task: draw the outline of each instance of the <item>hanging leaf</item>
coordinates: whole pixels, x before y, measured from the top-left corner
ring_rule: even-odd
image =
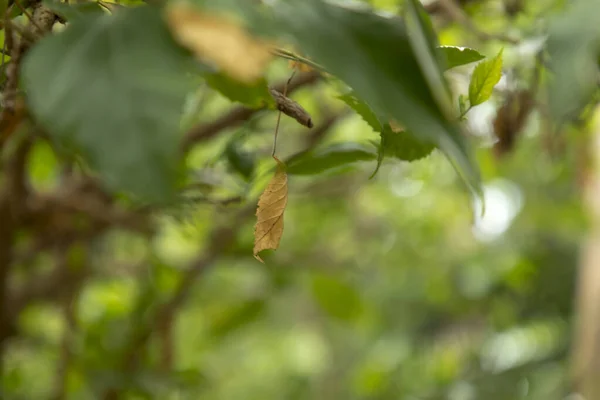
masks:
[[[271,58],[269,46],[264,42],[251,36],[242,26],[230,19],[221,15],[205,13],[194,7],[182,3],[178,3],[166,9],[167,22],[177,41],[189,49],[203,61],[214,64],[232,77],[244,83],[251,83],[261,78]]]
[[[431,31],[421,32],[421,39],[427,46],[427,52],[417,57],[414,52],[419,46],[411,44],[406,26],[402,20],[396,17],[387,17],[369,12],[331,4],[320,0],[291,1],[285,0],[275,4],[276,18],[280,23],[279,37],[285,33],[301,52],[352,87],[358,98],[364,100],[381,119],[387,121],[396,120],[419,138],[435,143],[449,158],[468,184],[476,191],[480,190],[479,174],[455,117],[451,119],[451,103],[448,103],[445,83],[438,87],[436,83],[442,81],[437,53],[429,51]],[[416,27],[423,25],[422,9],[418,9]],[[425,62],[433,59],[436,63]]]
[[[494,58],[480,62],[476,67],[471,77],[469,88],[469,96],[470,106],[473,107],[486,101],[490,98],[494,88],[501,78],[502,72],[502,58],[503,48]]]
[[[283,234],[284,224],[284,212],[287,204],[288,196],[288,192],[286,166],[276,158],[277,164],[277,168],[275,174],[259,199],[257,213],[256,211],[257,220],[254,233],[255,242],[253,252],[255,258],[261,262],[265,263],[258,254],[264,250],[271,249],[276,250],[279,246],[280,241]]]
[[[445,60],[445,66],[446,70],[448,70],[460,66],[472,63],[483,59],[486,57],[473,49],[464,47],[448,46],[441,46],[437,49],[442,55]]]
[[[274,100],[269,91],[266,80],[262,78],[252,83],[243,83],[235,80],[222,73],[209,73],[203,76],[209,86],[223,95],[233,102],[239,102],[250,108],[259,108],[267,106],[272,107],[276,106]]]
[[[100,173],[110,188],[134,193],[148,201],[168,199],[174,191],[179,155],[176,137],[189,83],[186,78],[190,59],[172,39],[157,9],[148,7],[120,10],[113,15],[88,14],[70,22],[63,32],[42,39],[26,56],[22,68],[23,85],[27,95],[28,106],[36,119],[57,143],[78,149],[90,165]]]
[[[313,175],[322,173],[328,170],[361,161],[371,161],[377,158],[376,152],[372,147],[363,145],[358,143],[337,143],[321,149],[304,153],[289,160],[287,170],[290,175]]]

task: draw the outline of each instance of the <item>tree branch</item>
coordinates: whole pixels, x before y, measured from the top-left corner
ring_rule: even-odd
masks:
[[[197,143],[208,140],[219,134],[222,130],[236,126],[246,121],[252,116],[258,112],[264,110],[264,108],[258,109],[252,109],[240,106],[234,108],[214,121],[209,123],[196,126],[186,133],[183,139],[182,146],[182,152],[186,153]],[[288,87],[288,94],[302,87],[313,84],[320,79],[320,74],[315,71],[297,76]],[[274,89],[281,92],[285,85],[285,81],[274,86]]]

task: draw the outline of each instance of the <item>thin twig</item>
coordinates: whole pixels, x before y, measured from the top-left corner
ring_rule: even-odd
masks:
[[[20,4],[19,0],[14,0],[14,3],[29,20],[33,25],[34,27],[38,29],[39,32],[43,32],[43,29],[39,26],[37,22],[29,12]]]
[[[277,120],[274,134],[273,147],[271,156],[277,160],[276,155],[275,157],[276,151],[277,140],[282,111],[281,109],[280,109]],[[287,94],[288,87],[291,82],[293,79],[296,73],[296,68],[294,68],[290,77],[287,81],[284,87],[283,92],[283,97],[285,98]]]
[[[196,144],[211,139],[216,136],[225,129],[234,127],[248,120],[254,115],[264,109],[252,109],[245,107],[235,107],[219,118],[210,123],[198,125],[189,130],[185,135],[183,139],[181,149],[183,153],[187,153]],[[320,79],[321,75],[316,71],[300,74],[288,87],[288,94],[302,87],[316,83]],[[282,91],[286,84],[285,81],[274,86],[275,90]]]

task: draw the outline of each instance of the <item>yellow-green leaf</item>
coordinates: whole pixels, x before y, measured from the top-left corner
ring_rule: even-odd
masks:
[[[501,50],[496,57],[480,62],[476,67],[471,78],[469,89],[469,98],[471,107],[478,105],[488,100],[491,96],[493,89],[500,79],[502,74],[502,56],[503,50]]]

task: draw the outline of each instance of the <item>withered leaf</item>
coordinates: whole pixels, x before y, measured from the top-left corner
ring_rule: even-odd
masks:
[[[498,110],[493,124],[494,132],[498,140],[494,146],[494,151],[496,156],[500,157],[512,151],[519,136],[534,106],[534,100],[531,93],[525,90],[509,93],[504,103]]]
[[[167,8],[167,21],[173,35],[178,42],[189,49],[198,57],[205,61],[213,63],[233,78],[245,83],[251,83],[262,77],[265,69],[272,56],[268,45],[264,42],[253,37],[239,24],[223,16],[205,13],[191,6],[180,3]]]
[[[254,233],[255,242],[253,252],[255,258],[264,263],[258,254],[264,250],[271,249],[275,250],[279,247],[280,240],[283,234],[284,224],[284,212],[287,204],[288,196],[287,176],[285,164],[276,158],[275,159],[278,165],[275,173],[259,200],[256,214],[257,218]]]

